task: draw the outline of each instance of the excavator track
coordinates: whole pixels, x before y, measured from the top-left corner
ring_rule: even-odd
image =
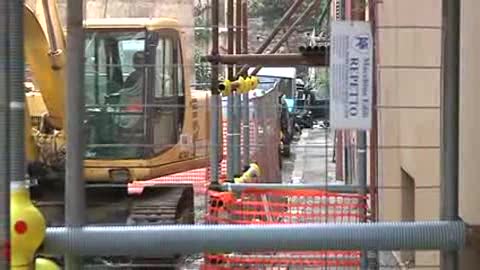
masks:
[[[179,187],[167,188],[163,187],[155,188],[151,189],[145,189],[138,199],[134,197],[130,209],[130,213],[127,221],[127,225],[163,225],[186,224],[193,224],[193,192],[187,188]],[[155,190],[160,189],[160,191]]]
[[[145,188],[141,194],[135,195],[128,195],[124,189],[104,188],[94,191],[90,188],[86,199],[89,203],[87,210],[89,224],[94,224],[141,225],[161,225],[194,224],[193,204],[194,196],[192,186],[159,186]],[[152,258],[106,257],[86,258],[85,262],[87,269],[177,269],[184,259],[178,255],[170,258]],[[49,226],[63,226],[64,216],[63,186],[47,185],[42,185],[41,190],[34,190],[32,195],[35,203],[46,217]],[[63,258],[59,257],[57,261],[61,264]]]
[[[164,225],[187,224],[194,224],[193,203],[193,188],[177,187],[170,188],[160,187],[159,192],[156,188],[144,190],[141,196],[133,199],[130,209],[130,214],[127,221],[127,225]],[[179,264],[183,263],[184,258],[179,256],[168,258],[132,258],[129,269],[178,269]]]

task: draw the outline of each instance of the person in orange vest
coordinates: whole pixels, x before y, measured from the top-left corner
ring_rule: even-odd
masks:
[[[120,97],[120,104],[125,105],[123,111],[128,112],[137,113],[141,113],[143,110],[143,101],[145,65],[145,57],[143,51],[139,51],[134,53],[133,58],[133,64],[134,70],[127,78],[124,84],[124,88],[119,91]],[[128,129],[132,129],[139,125],[142,115],[140,114],[127,114],[119,117],[119,123],[120,127]]]

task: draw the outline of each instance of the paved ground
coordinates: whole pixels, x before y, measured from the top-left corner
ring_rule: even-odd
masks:
[[[335,182],[335,163],[332,162],[334,153],[333,140],[333,136],[329,130],[315,126],[313,129],[304,129],[298,141],[292,147],[292,157],[284,162],[283,177],[284,183],[313,183],[320,184],[331,183]]]

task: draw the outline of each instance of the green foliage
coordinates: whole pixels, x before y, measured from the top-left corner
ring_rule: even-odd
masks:
[[[329,97],[329,74],[327,70],[328,69],[322,69],[318,71],[317,70],[314,81],[314,88],[318,90],[319,94],[319,96],[324,97]]]
[[[199,27],[195,30],[195,42],[207,43],[210,39],[210,36],[211,32],[209,27],[208,26],[208,22],[206,18],[202,17],[197,17],[194,19],[195,27]]]
[[[203,53],[198,47],[196,47],[194,53],[195,73],[195,80],[197,84],[201,84],[202,85],[210,83],[211,78],[210,65],[208,62],[204,62],[202,61]]]
[[[208,18],[206,15],[208,10],[210,10],[210,5],[201,1],[199,1],[195,4],[194,9],[194,26],[196,27],[195,32],[195,42],[204,43],[208,43],[208,42],[210,38],[211,31],[210,31]]]
[[[204,48],[208,48],[211,33],[207,15],[207,11],[211,8],[207,1],[197,1],[194,8],[194,24],[196,28],[194,33],[195,41],[194,55],[195,73],[195,83],[202,85],[210,82],[210,67],[209,63],[203,62],[202,57],[207,53],[201,49]]]

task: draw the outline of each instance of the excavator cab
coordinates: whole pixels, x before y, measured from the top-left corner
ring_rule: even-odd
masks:
[[[206,121],[206,110],[201,116],[196,109],[199,101],[186,86],[188,78],[184,68],[184,51],[181,32],[177,27],[175,21],[167,19],[98,19],[93,22],[87,20],[85,47],[85,69],[86,129],[87,147],[85,155],[87,169],[93,161],[95,170],[87,170],[87,178],[102,181],[119,181],[118,177],[111,176],[121,174],[123,180],[142,180],[206,165],[207,156],[196,153],[192,146],[200,139],[207,139],[207,133],[198,134],[198,120]],[[131,166],[131,161],[137,161],[137,166]]]
[[[163,153],[177,144],[182,131],[185,109],[184,80],[182,60],[182,50],[179,33],[169,29],[164,29],[157,31],[104,31],[100,30],[87,31],[86,45],[85,86],[87,117],[88,147],[85,156],[90,159],[147,159]]]

